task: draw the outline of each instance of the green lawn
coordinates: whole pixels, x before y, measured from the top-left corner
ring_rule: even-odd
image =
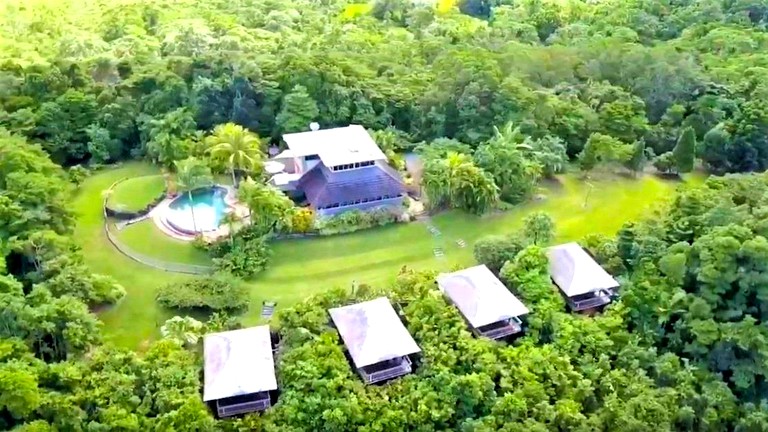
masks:
[[[523,218],[535,210],[548,211],[556,221],[559,241],[573,240],[594,232],[612,235],[625,221],[640,218],[653,203],[670,197],[678,183],[647,176],[638,179],[610,176],[585,182],[574,175],[561,176],[560,182],[548,184],[543,193],[546,198],[500,214],[478,217],[452,211],[434,217],[433,222],[444,235],[434,238],[422,223],[391,226],[345,235],[331,237],[281,241],[274,243],[274,256],[271,267],[248,284],[252,289],[252,306],[243,319],[248,324],[259,322],[260,305],[263,300],[277,301],[279,309],[299,301],[311,294],[335,286],[349,286],[352,280],[372,284],[385,283],[392,279],[402,266],[447,270],[458,265],[469,265],[473,263],[471,252],[474,241],[486,234],[508,233],[519,227]],[[85,182],[74,204],[81,213],[77,230],[87,261],[94,271],[112,275],[126,288],[128,294],[120,304],[102,314],[106,332],[119,345],[134,347],[155,336],[159,326],[169,315],[154,304],[154,292],[159,285],[187,277],[151,269],[122,256],[109,245],[102,232],[99,204],[101,192],[117,178],[153,173],[154,169],[139,163],[131,163],[117,169],[98,173]],[[131,248],[146,247],[140,251],[168,261],[199,263],[201,258],[189,244],[178,243],[161,235],[150,222],[129,227],[120,235],[131,237]],[[433,254],[434,247],[442,247],[447,255],[443,259],[436,259]],[[461,248],[455,243],[459,239],[466,240],[467,248]],[[700,182],[702,176],[692,176],[688,182]]]
[[[177,263],[205,265],[210,265],[211,261],[206,253],[191,246],[190,242],[178,240],[166,235],[160,230],[152,219],[146,219],[137,223],[131,224],[116,233],[119,240],[131,249],[141,254]]]
[[[136,211],[144,209],[165,191],[165,179],[163,175],[157,174],[157,170],[155,170],[155,175],[151,175],[129,178],[117,184],[108,199],[108,203],[109,207],[115,210],[128,211]]]

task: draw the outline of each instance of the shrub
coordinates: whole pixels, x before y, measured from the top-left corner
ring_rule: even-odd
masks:
[[[230,275],[222,274],[203,277],[166,285],[160,288],[155,299],[164,307],[189,310],[202,310],[207,312],[218,311],[239,311],[248,307],[249,295],[247,288],[236,278]]]
[[[227,272],[243,278],[249,278],[264,270],[268,265],[271,255],[271,250],[265,237],[261,237],[247,240],[240,238],[236,238],[230,245],[228,240],[212,245],[219,257],[213,258],[214,265],[217,270]]]
[[[352,210],[334,216],[321,218],[317,222],[317,227],[321,234],[327,235],[344,233],[348,233],[377,226],[381,226],[398,222],[398,217],[397,213],[386,207],[382,207],[368,211]]]
[[[292,233],[304,233],[308,232],[312,230],[315,218],[314,214],[311,209],[306,208],[302,208],[294,212],[291,218],[290,225]]]
[[[525,240],[517,236],[486,236],[475,243],[473,254],[476,261],[481,264],[485,264],[489,269],[495,272],[499,272],[506,262],[512,260],[526,245]]]
[[[82,183],[90,174],[89,169],[85,168],[80,165],[75,165],[67,170],[67,174],[70,181],[72,183],[79,187]]]

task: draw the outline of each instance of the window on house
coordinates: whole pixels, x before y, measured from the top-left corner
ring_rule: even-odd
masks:
[[[307,155],[306,157],[305,155],[305,160],[308,161],[315,160],[319,160],[319,155]]]

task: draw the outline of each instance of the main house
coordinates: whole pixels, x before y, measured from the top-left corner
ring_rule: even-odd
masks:
[[[399,174],[387,164],[387,158],[365,129],[360,124],[343,127],[287,134],[282,137],[288,148],[271,160],[272,177],[270,183],[288,193],[305,196],[312,208],[320,215],[332,215],[353,209],[364,210],[382,207],[400,207],[405,196],[405,187]]]

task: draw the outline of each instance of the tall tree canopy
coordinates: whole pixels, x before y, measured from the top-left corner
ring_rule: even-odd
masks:
[[[201,170],[200,159],[209,148],[219,170],[261,177],[261,136],[277,147],[282,133],[305,131],[314,120],[325,128],[356,123],[370,129],[394,163],[397,151],[413,148],[424,160],[423,185],[430,204],[482,213],[503,201],[518,202],[534,192],[538,176],[553,176],[575,159],[587,173],[603,163],[640,172],[647,157],[662,172],[690,172],[697,158],[714,173],[756,172],[768,169],[768,8],[763,0],[567,0],[353,1],[279,0],[239,2],[9,0],[3,3],[0,32],[0,429],[23,431],[242,431],[705,431],[768,431],[768,267],[768,177],[762,173],[709,178],[703,186],[683,188],[648,219],[624,226],[615,238],[594,234],[578,241],[622,282],[618,298],[604,311],[591,317],[568,313],[548,274],[545,246],[559,233],[544,213],[530,218],[521,229],[476,242],[475,259],[489,266],[530,308],[525,336],[509,344],[473,338],[459,312],[435,289],[435,271],[403,269],[391,282],[349,291],[332,287],[307,301],[281,309],[273,328],[282,338],[276,357],[281,389],[277,405],[263,414],[216,422],[200,396],[202,359],[197,349],[201,334],[236,328],[242,324],[218,314],[205,321],[174,316],[161,327],[162,339],[143,345],[141,354],[115,347],[103,336],[94,309],[117,302],[126,292],[108,276],[91,273],[73,239],[72,185],[83,169],[62,170],[143,157],[172,170],[192,189]],[[391,298],[423,352],[413,374],[380,387],[365,386],[354,374],[336,331],[328,325],[327,308],[381,295]],[[260,182],[245,181],[240,193],[254,212],[241,237],[220,241],[216,268],[248,277],[265,268],[269,255],[264,232],[295,219],[291,200]]]

